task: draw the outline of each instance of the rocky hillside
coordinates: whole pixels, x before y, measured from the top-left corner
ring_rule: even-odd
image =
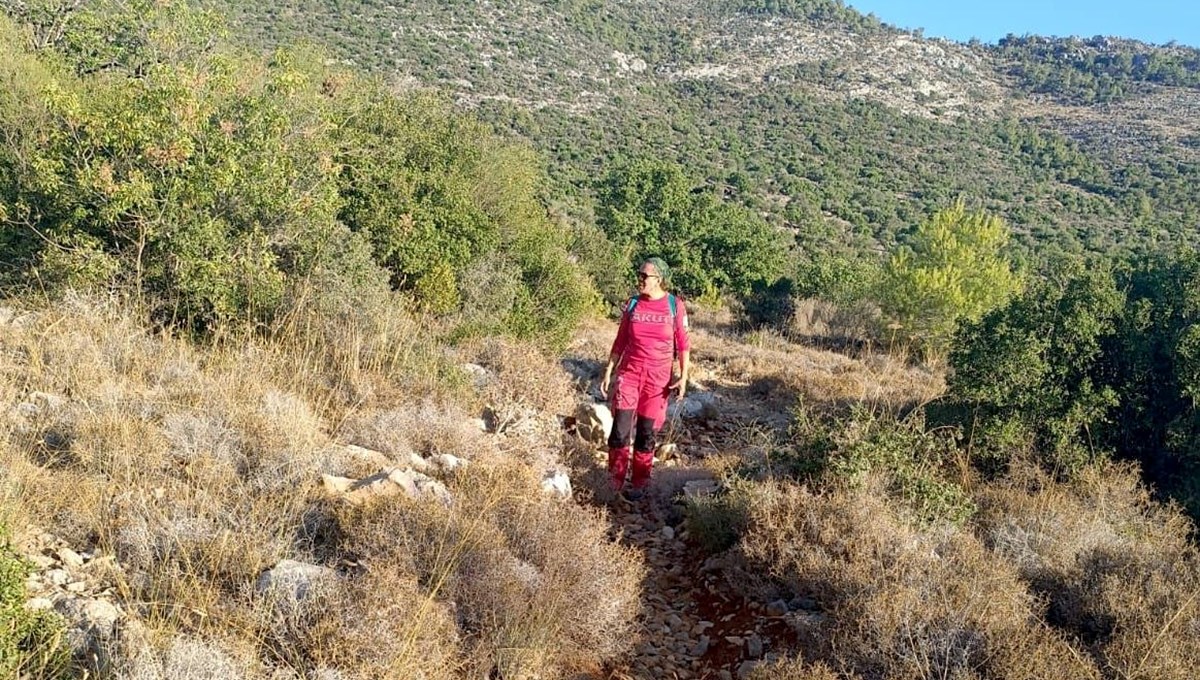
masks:
[[[1200,203],[1196,107],[1200,105],[1195,50],[1159,47],[1129,41],[1011,40],[1000,45],[960,44],[899,30],[829,0],[765,3],[707,0],[656,2],[520,1],[465,3],[294,0],[270,7],[232,1],[226,5],[238,31],[263,45],[313,41],[346,62],[379,73],[404,87],[432,86],[488,121],[534,141],[548,155],[555,180],[584,204],[595,174],[621,157],[646,155],[674,159],[733,198],[798,231],[803,245],[886,246],[929,211],[960,195],[1008,217],[1026,246],[1073,251],[1136,247],[1147,242],[1194,242]]]

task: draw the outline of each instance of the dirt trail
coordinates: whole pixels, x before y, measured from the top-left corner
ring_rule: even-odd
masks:
[[[648,570],[642,593],[641,631],[632,655],[596,677],[613,680],[665,678],[707,680],[745,678],[757,664],[796,650],[797,628],[822,617],[813,601],[755,601],[747,599],[743,574],[724,557],[709,555],[685,529],[682,500],[686,489],[703,493],[717,484],[707,459],[743,460],[762,455],[755,439],[777,437],[785,432],[797,399],[813,404],[869,399],[886,400],[941,390],[941,378],[874,355],[860,360],[836,353],[797,345],[777,337],[749,345],[720,320],[693,320],[693,401],[689,412],[670,419],[662,437],[678,444],[678,455],[668,462],[656,461],[650,494],[636,505],[597,499],[609,507],[613,538],[643,554]],[[601,325],[584,331],[563,363],[572,363],[583,390],[595,398],[594,381],[601,368],[595,358],[604,356],[616,326]],[[597,453],[596,466],[604,466],[603,453]]]

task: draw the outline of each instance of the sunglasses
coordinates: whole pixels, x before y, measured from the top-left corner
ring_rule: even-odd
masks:
[[[636,274],[638,280],[642,281],[646,280],[650,278],[656,278],[659,276],[655,274],[645,273],[647,272],[638,271]]]

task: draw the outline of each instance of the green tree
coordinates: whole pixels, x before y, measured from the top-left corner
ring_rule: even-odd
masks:
[[[981,211],[969,211],[961,200],[919,225],[907,244],[894,252],[887,264],[882,279],[879,297],[887,317],[901,325],[903,335],[927,347],[943,348],[961,320],[975,321],[988,311],[1001,305],[1020,289],[1021,281],[1003,252],[1009,237],[1008,229],[1001,219]]]
[[[1103,446],[1103,429],[1118,402],[1118,393],[1110,384],[1107,352],[1125,304],[1112,273],[1104,267],[1073,261],[1062,263],[1004,306],[985,315],[978,321],[965,323],[956,336],[950,358],[953,371],[947,385],[950,398],[964,407],[958,416],[965,422],[976,459],[987,467],[1001,464],[1024,449],[1061,474],[1071,472],[1093,457],[1097,446]]]
[[[666,162],[642,160],[615,168],[597,186],[597,222],[622,252],[628,267],[643,258],[655,255],[663,257],[673,268],[674,283],[683,292],[690,295],[728,293],[745,296],[756,286],[773,283],[783,271],[787,250],[783,235],[745,207],[720,201],[708,189],[689,180],[678,165]]]

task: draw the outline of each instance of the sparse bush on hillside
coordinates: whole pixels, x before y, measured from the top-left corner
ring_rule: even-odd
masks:
[[[641,571],[625,550],[604,540],[606,525],[600,518],[567,504],[540,496],[535,478],[519,468],[501,467],[489,469],[470,467],[459,481],[454,509],[405,501],[386,501],[360,511],[347,508],[339,514],[344,537],[341,548],[363,562],[367,570],[405,564],[430,599],[455,602],[466,660],[477,676],[496,669],[502,677],[544,677],[578,665],[609,659],[625,650],[628,627],[636,610]]]
[[[979,533],[992,551],[1014,566],[1033,592],[1046,601],[1046,621],[1057,630],[1083,642],[1099,667],[1113,669],[1118,677],[1182,679],[1192,676],[1200,659],[1200,595],[1200,558],[1192,542],[1192,525],[1177,509],[1157,504],[1141,484],[1136,469],[1129,466],[1099,465],[1086,468],[1069,484],[1058,483],[1036,469],[1019,471],[1003,483],[987,488],[980,496]]]
[[[34,522],[71,543],[117,559],[103,575],[118,586],[119,604],[152,638],[111,651],[118,676],[159,678],[166,668],[235,667],[249,678],[262,669],[290,668],[302,676],[324,669],[352,678],[401,676],[451,679],[500,666],[508,678],[527,672],[553,673],[615,657],[628,649],[642,574],[638,558],[609,540],[604,517],[541,492],[540,476],[560,437],[559,428],[526,430],[514,423],[503,438],[483,433],[473,421],[472,405],[528,392],[521,410],[552,409],[571,388],[543,351],[502,338],[464,347],[491,370],[491,385],[472,389],[432,338],[407,328],[403,310],[369,323],[297,318],[297,328],[315,332],[201,347],[144,329],[130,314],[78,300],[28,315],[22,324],[0,325],[0,394],[8,404],[38,393],[20,410],[4,407],[0,514]],[[471,461],[469,468],[445,475],[454,504],[387,499],[361,510],[316,497],[320,473],[358,477],[410,462],[410,453],[449,453]],[[329,567],[339,573],[304,602],[279,601],[252,593],[259,574],[286,557]],[[536,460],[502,454],[500,447],[519,445],[538,451]],[[53,465],[40,462],[46,437],[53,433],[58,447]],[[212,653],[172,639],[213,640]],[[352,450],[342,442],[373,446],[378,452]]]
[[[927,430],[921,409],[902,419],[887,413],[875,412],[862,405],[854,405],[848,414],[824,421],[800,408],[793,431],[793,453],[783,461],[786,470],[795,475],[831,487],[861,488],[868,480],[887,480],[885,487],[892,498],[920,522],[961,522],[973,514],[973,504],[962,486],[966,479],[952,479],[952,474],[962,474],[956,467],[958,431],[950,429]]]

